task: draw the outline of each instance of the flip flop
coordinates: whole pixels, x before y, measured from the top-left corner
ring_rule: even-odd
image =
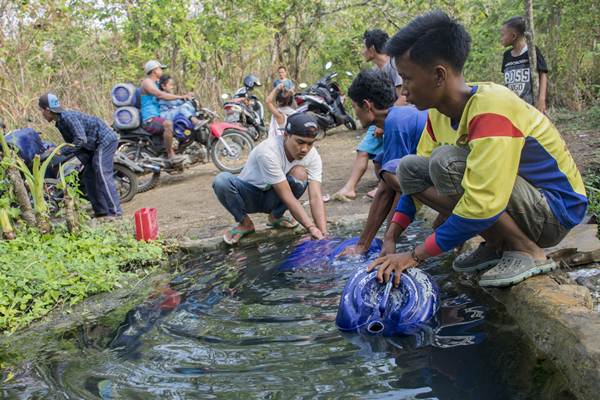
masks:
[[[267,222],[267,226],[274,228],[283,228],[292,229],[299,225],[299,223],[295,220],[291,219],[291,218],[286,216],[282,216],[282,217],[276,219],[272,221]]]
[[[251,234],[255,232],[255,229],[245,230],[239,229],[236,227],[232,228],[231,228],[228,232],[231,237],[231,239],[228,238],[226,233],[223,235],[223,239],[226,244],[231,245],[237,244],[244,236]],[[236,239],[233,238],[233,236],[239,234],[240,236]]]

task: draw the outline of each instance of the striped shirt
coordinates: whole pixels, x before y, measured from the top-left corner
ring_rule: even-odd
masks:
[[[450,216],[425,242],[425,248],[431,256],[447,251],[492,226],[507,207],[517,175],[525,179],[543,194],[557,220],[565,227],[570,229],[581,222],[585,215],[588,202],[581,175],[559,132],[544,115],[503,86],[491,83],[479,83],[466,104],[458,126],[453,127],[450,118],[433,109],[429,113],[423,143],[419,143],[417,154],[428,158],[434,148],[443,145],[467,146],[470,150],[462,183],[464,193]],[[416,209],[411,196],[402,196],[396,209],[396,219],[404,228],[413,220]]]
[[[106,145],[118,139],[117,134],[104,122],[100,118],[72,110],[65,110],[59,114],[59,118],[56,122],[56,127],[60,132],[65,142],[73,144],[75,146],[62,149],[62,154],[76,153],[82,150],[94,151],[97,147]]]

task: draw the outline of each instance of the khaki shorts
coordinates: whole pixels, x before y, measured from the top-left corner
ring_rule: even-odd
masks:
[[[402,193],[410,195],[421,192],[433,185],[441,195],[462,195],[464,191],[461,185],[466,166],[466,160],[469,152],[468,148],[447,145],[436,148],[429,158],[413,155],[407,155],[400,162],[396,172],[401,185]],[[526,236],[542,248],[554,246],[562,240],[569,230],[560,224],[552,212],[542,192],[521,177],[517,176],[506,210]]]

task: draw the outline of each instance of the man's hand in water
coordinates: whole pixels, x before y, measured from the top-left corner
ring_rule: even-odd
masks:
[[[403,271],[409,268],[417,266],[418,264],[412,257],[410,252],[405,252],[403,253],[387,255],[376,259],[368,266],[367,271],[370,272],[376,268],[377,268],[377,279],[379,283],[387,283],[392,273],[395,273],[394,280],[394,287],[398,287],[400,283],[400,276]]]
[[[325,235],[314,225],[312,225],[307,228],[307,229],[313,239],[320,240],[324,239]]]
[[[358,245],[349,246],[344,249],[338,256],[339,257],[349,256],[356,255],[363,255],[367,252],[367,248],[363,245],[357,244]]]

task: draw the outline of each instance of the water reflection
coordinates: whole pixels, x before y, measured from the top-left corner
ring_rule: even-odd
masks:
[[[442,288],[442,306],[432,325],[412,336],[386,337],[341,334],[334,325],[340,295],[346,279],[363,260],[285,271],[278,268],[294,243],[270,243],[255,249],[235,249],[229,255],[212,254],[189,259],[182,272],[159,287],[143,302],[132,308],[114,326],[87,326],[76,339],[80,346],[50,354],[35,363],[35,372],[26,373],[2,389],[7,396],[18,398],[148,399],[243,398],[386,398],[501,399],[510,398],[517,392],[503,382],[507,375],[492,368],[497,351],[512,354],[506,343],[517,343],[518,337],[509,329],[500,334],[488,329],[489,313],[485,306],[452,278],[447,260],[438,259],[425,266]],[[425,236],[427,231],[416,230],[414,235]]]

